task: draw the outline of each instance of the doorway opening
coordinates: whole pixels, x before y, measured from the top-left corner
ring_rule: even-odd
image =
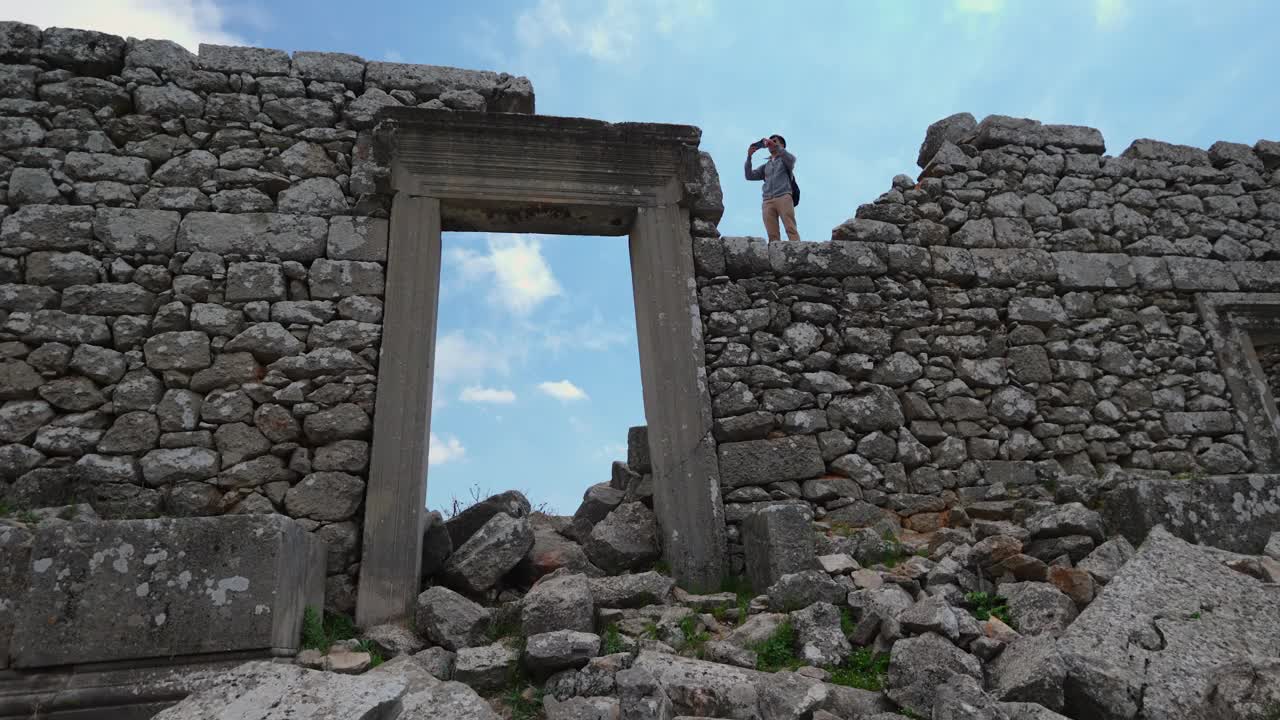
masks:
[[[645,424],[628,249],[625,238],[522,234],[445,232],[442,236],[442,259],[426,508],[449,517],[473,502],[510,489],[524,493],[534,509],[550,515],[573,515],[589,485],[608,481],[611,460],[625,460],[627,428]]]

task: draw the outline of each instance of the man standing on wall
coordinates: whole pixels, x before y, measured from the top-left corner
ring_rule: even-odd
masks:
[[[768,138],[751,144],[745,164],[745,175],[747,180],[763,180],[763,219],[769,243],[780,240],[779,223],[780,219],[790,241],[800,241],[796,226],[795,207],[798,193],[793,174],[796,158],[786,150],[786,139],[775,133]],[[762,147],[767,147],[771,158],[759,168],[752,169],[752,155]]]

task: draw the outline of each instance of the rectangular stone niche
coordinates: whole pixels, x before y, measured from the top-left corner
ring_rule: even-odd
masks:
[[[1280,472],[1280,413],[1272,381],[1280,383],[1280,293],[1202,293],[1197,298],[1198,307],[1217,357],[1219,368],[1229,388],[1238,419],[1245,430],[1254,463],[1253,472]]]
[[[21,593],[11,600],[16,606],[9,650],[12,667],[26,669],[63,665],[245,651],[279,654],[296,653],[305,607],[322,607],[325,560],[324,544],[288,517],[277,515],[245,515],[204,518],[177,518],[62,524],[33,530]]]

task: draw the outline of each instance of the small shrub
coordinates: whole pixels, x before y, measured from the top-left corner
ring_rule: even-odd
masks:
[[[40,517],[30,510],[24,510],[17,513],[16,518],[19,521],[28,525],[36,525],[40,523],[41,519]]]
[[[847,637],[853,634],[855,628],[858,622],[854,619],[852,607],[840,607],[841,619],[841,625],[842,633]]]
[[[776,672],[783,669],[792,670],[800,667],[804,664],[794,653],[795,639],[795,631],[789,619],[780,625],[770,638],[757,644],[751,648],[757,655],[757,669],[766,672]]]
[[[660,559],[654,563],[652,570],[663,576],[671,577],[672,573],[670,565],[667,561]]]
[[[657,625],[653,622],[646,623],[643,633],[644,637],[653,640],[658,640],[658,630]]]
[[[0,500],[0,517],[8,517],[12,512],[12,508],[6,503]]]
[[[1006,599],[993,593],[979,592],[972,592],[965,595],[966,602],[973,606],[971,612],[977,620],[986,620],[993,616],[997,618],[1010,627],[1016,629],[1009,612]]]
[[[829,668],[830,678],[829,683],[867,690],[877,691],[882,690],[889,663],[889,653],[873,653],[870,648],[862,648],[849,655],[841,665]]]
[[[605,630],[602,647],[602,654],[609,655],[627,651],[617,627],[616,624],[610,624]]]

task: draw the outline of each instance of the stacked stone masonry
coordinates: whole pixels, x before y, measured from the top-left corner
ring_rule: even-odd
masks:
[[[1098,130],[993,116],[980,123],[963,113],[933,125],[921,150],[921,178],[895,177],[892,189],[832,231],[831,242],[767,244],[760,239],[695,237],[695,258],[731,557],[742,569],[741,521],[760,507],[782,502],[810,504],[817,518],[858,527],[885,521],[921,532],[952,524],[960,507],[1002,496],[993,487],[1071,484],[1114,475],[1117,469],[1190,476],[1275,470],[1257,468],[1196,300],[1204,292],[1274,292],[1280,289],[1280,143],[1217,143],[1208,150],[1138,139],[1118,157],[1107,156]]]
[[[0,501],[13,510],[88,501],[104,519],[276,512],[294,517],[328,544],[327,605],[348,613],[354,605],[382,318],[390,198],[386,170],[373,159],[377,111],[400,105],[478,111],[533,112],[533,91],[526,78],[449,68],[364,61],[352,55],[202,45],[196,55],[171,42],[0,22],[0,481]]]

